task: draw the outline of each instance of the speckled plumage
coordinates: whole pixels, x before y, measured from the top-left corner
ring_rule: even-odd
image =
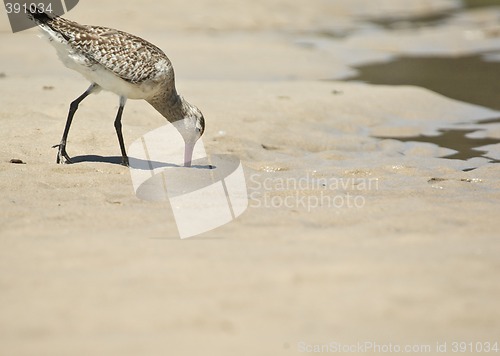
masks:
[[[143,86],[136,95],[130,93],[135,88],[131,87],[124,94],[129,97],[134,97],[147,99],[158,85],[165,87],[171,92],[175,94],[174,72],[170,61],[163,51],[149,42],[137,36],[121,31],[101,26],[82,25],[64,18],[37,14],[34,19],[39,25],[48,39],[52,42],[64,64],[70,68],[78,71],[90,80],[96,82],[105,89],[117,92],[119,88],[106,88],[106,78],[100,79],[96,72],[104,70],[113,74],[117,77],[137,87]]]
[[[169,74],[172,68],[169,60],[162,50],[150,43],[137,36],[113,29],[100,26],[81,25],[57,16],[47,24],[54,30],[61,34],[71,47],[85,56],[88,60],[88,65],[99,64],[122,79],[135,84],[148,80],[158,79],[158,66],[166,66],[162,74]]]
[[[170,60],[161,49],[139,37],[122,31],[100,26],[82,25],[58,16],[51,16],[32,8],[28,16],[38,24],[46,38],[53,44],[61,61],[69,68],[78,71],[93,84],[71,104],[63,137],[59,146],[58,163],[71,161],[65,150],[67,137],[73,116],[80,102],[90,94],[96,92],[101,88],[115,93],[120,96],[120,105],[115,122],[115,126],[119,140],[124,164],[129,165],[121,130],[121,115],[127,99],[144,99],[149,103],[170,122],[174,124],[186,143],[185,156],[185,165],[189,166],[194,145],[204,132],[205,122],[200,110],[189,103],[176,92],[174,74]]]

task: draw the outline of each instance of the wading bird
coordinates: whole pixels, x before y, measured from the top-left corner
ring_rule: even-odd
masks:
[[[119,97],[119,107],[114,123],[122,155],[122,164],[128,166],[129,164],[122,133],[121,117],[127,99],[144,99],[150,104],[171,123],[173,124],[182,136],[185,142],[184,165],[190,167],[195,143],[203,134],[205,126],[204,117],[199,109],[189,103],[176,92],[174,73],[171,62],[161,49],[137,36],[113,29],[100,26],[82,25],[58,16],[50,15],[33,6],[29,10],[28,17],[34,21],[55,48],[59,57],[65,66],[80,73],[92,83],[87,90],[71,103],[64,131],[60,143],[54,146],[58,148],[57,163],[73,163],[66,151],[67,139],[73,117],[80,103],[91,93],[97,93],[102,89],[116,93]]]

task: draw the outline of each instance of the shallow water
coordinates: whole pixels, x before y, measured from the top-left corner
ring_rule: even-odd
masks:
[[[496,74],[500,72],[500,62],[485,61],[483,55],[474,55],[455,58],[447,58],[403,57],[387,63],[374,64],[357,67],[359,75],[348,79],[352,81],[361,81],[373,84],[398,85],[413,85],[423,87],[454,99],[495,109],[500,111],[500,84]],[[490,152],[482,147],[500,143],[498,138],[481,137],[480,133],[500,124],[499,117],[472,123],[465,123],[444,128],[436,129],[436,136],[423,135],[408,137],[382,137],[386,139],[390,138],[404,142],[420,142],[431,143],[441,147],[457,151],[442,158],[468,160],[477,157],[483,157],[489,159],[491,163],[500,163],[500,160],[491,157]]]
[[[391,85],[411,85],[426,88],[450,98],[490,108],[496,110],[500,110],[500,83],[497,78],[500,71],[500,63],[497,52],[451,57],[399,56],[388,62],[367,64],[355,67],[358,75],[347,78],[348,81],[364,82],[372,84]],[[435,135],[423,135],[408,137],[382,137],[386,139],[390,138],[404,142],[423,142],[454,150],[455,152],[442,158],[468,160],[477,157],[484,157],[489,159],[491,163],[500,163],[497,157],[492,157],[491,152],[482,147],[490,145],[500,144],[500,139],[486,136],[500,124],[500,119],[496,118],[481,121],[457,124],[444,127],[437,125]],[[431,26],[444,19],[446,15],[425,19],[417,19],[408,22],[407,27]],[[389,28],[395,28],[399,22],[391,20],[379,25]],[[476,2],[469,2],[469,6],[480,6],[485,4]]]
[[[351,81],[361,81],[373,84],[398,85],[413,85],[423,87],[454,99],[491,108],[500,111],[500,82],[497,77],[500,72],[500,62],[494,61],[486,61],[487,55],[471,55],[473,56],[450,57],[400,57],[390,62],[373,64],[356,67],[359,75],[347,79]]]
[[[491,6],[500,5],[500,1],[498,0],[462,0],[465,7],[467,8],[486,7]]]
[[[369,22],[387,29],[416,29],[425,27],[442,25],[447,20],[456,14],[459,13],[465,9],[471,9],[484,8],[496,6],[500,6],[500,0],[462,0],[462,8],[456,10],[437,13],[409,18],[399,18],[395,17],[379,18]]]
[[[463,160],[468,160],[472,158],[479,157],[489,158],[490,163],[500,163],[500,161],[494,158],[489,156],[489,151],[485,149],[482,149],[482,147],[499,143],[499,139],[483,138],[470,137],[467,135],[478,131],[475,129],[439,129],[440,134],[436,136],[423,135],[407,137],[376,137],[378,138],[385,139],[389,138],[404,142],[420,142],[431,143],[456,151],[456,152],[442,157],[445,158]]]

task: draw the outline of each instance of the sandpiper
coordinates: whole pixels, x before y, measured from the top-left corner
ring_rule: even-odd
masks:
[[[121,117],[127,99],[144,99],[177,128],[185,142],[184,165],[190,167],[195,143],[203,134],[205,126],[204,117],[198,108],[190,104],[176,92],[174,73],[171,62],[161,49],[137,36],[113,29],[100,26],[82,25],[58,16],[49,15],[32,6],[27,16],[34,20],[56,50],[59,57],[65,66],[80,73],[92,83],[87,90],[71,103],[61,142],[53,147],[58,147],[57,163],[73,163],[66,151],[67,138],[73,117],[80,103],[91,93],[96,93],[103,89],[116,93],[119,97],[119,108],[114,123],[122,155],[122,164],[128,166],[129,162],[124,143],[121,127]]]

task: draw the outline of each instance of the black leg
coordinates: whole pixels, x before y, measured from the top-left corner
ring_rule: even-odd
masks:
[[[122,165],[127,166],[129,166],[128,156],[127,155],[123,138],[122,132],[122,128],[121,119],[123,111],[126,101],[127,98],[121,95],[120,100],[120,104],[114,124],[118,138],[121,151],[122,155]]]
[[[66,151],[66,143],[73,117],[79,106],[80,102],[84,100],[86,97],[99,88],[98,84],[92,83],[88,89],[81,95],[71,103],[65,127],[62,138],[60,144],[52,146],[53,148],[58,147],[58,153],[56,163],[72,163],[72,162]]]

